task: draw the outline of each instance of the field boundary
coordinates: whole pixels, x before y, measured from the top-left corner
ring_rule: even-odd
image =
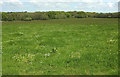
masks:
[[[120,23],[120,18],[118,18],[118,75],[120,75],[120,42],[119,37],[120,39],[120,25],[119,21]],[[117,15],[120,15],[120,0],[118,3],[118,10],[119,14]]]
[[[2,20],[2,14],[0,14],[0,77],[2,76],[2,23],[1,18]],[[1,7],[0,9],[1,11]]]

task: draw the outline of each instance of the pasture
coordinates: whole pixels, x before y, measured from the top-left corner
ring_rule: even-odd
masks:
[[[2,22],[2,53],[3,51],[2,58],[2,71],[3,75],[114,75],[118,74],[118,20],[114,18],[82,18],[78,19],[76,18],[73,18],[69,19],[56,19],[46,20],[24,21],[8,21]]]

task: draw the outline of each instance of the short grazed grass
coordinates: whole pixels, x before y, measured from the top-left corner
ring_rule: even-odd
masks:
[[[1,50],[3,51],[2,66],[3,75],[114,75],[118,74],[118,24],[117,19],[112,19],[92,18],[88,18],[84,19],[60,19],[32,21],[21,21],[3,22],[2,31],[2,40],[3,38],[2,45],[3,49]]]

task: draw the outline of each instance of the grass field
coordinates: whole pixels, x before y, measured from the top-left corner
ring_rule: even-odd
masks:
[[[90,18],[83,19],[85,18],[81,19],[56,19],[50,20],[28,21],[21,21],[3,22],[2,31],[2,40],[3,38],[2,44],[3,50],[2,67],[3,75],[76,75],[114,75],[118,74],[118,27],[118,23],[117,19],[112,18],[114,19]]]

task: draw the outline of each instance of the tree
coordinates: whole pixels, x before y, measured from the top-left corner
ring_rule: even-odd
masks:
[[[3,12],[2,15],[2,21],[7,21],[8,19],[8,14]]]
[[[41,20],[54,19],[58,19],[73,18],[85,18],[89,17],[96,18],[118,18],[119,17],[120,19],[120,15],[117,14],[120,14],[119,12],[111,13],[101,13],[91,12],[77,11],[70,11],[66,12],[62,11],[56,11],[42,12],[37,12],[31,13],[26,11],[24,12],[2,12],[2,21],[7,21],[20,20],[24,20],[28,21],[35,20]]]
[[[79,12],[77,12],[76,16],[75,14],[75,18],[86,18],[87,16],[87,14],[85,12],[81,11]]]
[[[63,13],[59,13],[55,15],[55,18],[58,19],[64,19],[68,17]]]
[[[49,11],[48,13],[48,17],[51,19],[55,19],[56,15],[56,12],[54,11]]]

